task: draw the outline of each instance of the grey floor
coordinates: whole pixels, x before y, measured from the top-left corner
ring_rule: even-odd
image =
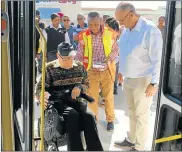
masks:
[[[124,94],[121,86],[118,89],[118,95],[115,95],[115,120],[114,125],[115,129],[114,132],[109,132],[106,130],[106,126],[105,115],[104,107],[100,107],[99,110],[99,120],[98,125],[99,135],[105,151],[109,151],[107,150],[114,151],[121,151],[130,150],[128,149],[122,149],[118,147],[115,147],[113,143],[116,141],[124,140],[125,136],[126,138],[127,130],[129,129],[129,125],[128,110]],[[156,104],[157,100],[157,96],[155,96],[153,100],[153,103],[151,107],[149,120],[150,124],[150,129],[148,137],[148,139],[146,142],[146,150],[151,150],[152,140],[153,136],[153,132],[155,119]],[[35,123],[40,114],[40,107],[36,106],[36,103],[35,106]],[[62,147],[61,146],[60,150],[66,150],[66,146]],[[35,128],[35,132],[36,134],[36,130]]]

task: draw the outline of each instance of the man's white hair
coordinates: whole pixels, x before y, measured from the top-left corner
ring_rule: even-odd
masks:
[[[116,12],[118,10],[124,11],[127,11],[136,13],[136,10],[133,4],[126,2],[121,2],[121,4],[120,2],[116,8]]]

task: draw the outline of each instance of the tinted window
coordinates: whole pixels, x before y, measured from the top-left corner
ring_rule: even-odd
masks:
[[[167,94],[168,94],[182,101],[182,64],[181,51],[182,53],[181,43],[182,39],[181,38],[181,2],[179,1],[176,2],[175,12],[175,16],[174,21],[172,38],[171,53],[169,61],[169,68],[168,66],[169,73],[167,87]]]

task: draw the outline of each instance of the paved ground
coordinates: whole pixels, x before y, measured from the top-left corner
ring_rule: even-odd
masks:
[[[105,128],[106,128],[105,115],[104,108],[101,107],[100,110],[100,118],[98,128],[100,136],[103,146],[105,150],[110,150],[110,151],[114,150],[118,151],[129,150],[127,149],[122,149],[114,146],[114,141],[120,141],[124,140],[127,134],[127,130],[129,129],[129,120],[128,115],[129,117],[127,105],[124,94],[122,90],[122,87],[119,87],[119,94],[115,96],[115,113],[116,117],[115,122],[115,129],[113,133],[107,132]],[[156,96],[151,107],[151,111],[149,119],[150,119],[150,132],[148,141],[146,143],[146,149],[149,150],[151,149],[153,134],[154,123],[155,119],[156,101]]]
[[[112,150],[120,151],[124,151],[129,149],[122,149],[114,146],[114,141],[122,140],[126,137],[127,131],[129,127],[128,110],[124,94],[123,95],[122,87],[119,87],[118,93],[119,94],[115,96],[115,117],[116,115],[115,124],[115,128],[114,132],[107,132],[106,128],[105,115],[104,107],[100,107],[99,120],[98,125],[99,135],[105,151],[106,150],[114,151]],[[151,150],[152,141],[153,135],[153,131],[155,118],[156,102],[156,97],[154,97],[153,103],[151,107],[151,111],[149,119],[150,119],[150,128],[148,140],[146,143],[146,150]],[[36,115],[35,121],[39,116],[39,107],[35,106],[35,111]],[[66,146],[60,148],[60,150],[66,150]]]

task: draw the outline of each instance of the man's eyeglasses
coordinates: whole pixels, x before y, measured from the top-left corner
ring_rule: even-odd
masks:
[[[124,19],[119,21],[123,22],[124,22],[124,21],[126,18],[132,11],[128,12],[127,15],[123,18]]]
[[[66,19],[68,20],[65,19],[62,21],[67,22],[65,21],[69,22],[71,20]]]
[[[83,18],[77,18],[77,20],[83,20]]]
[[[71,56],[64,56],[64,57],[60,55],[58,55],[62,58],[61,59],[65,61],[73,59],[73,57]]]

